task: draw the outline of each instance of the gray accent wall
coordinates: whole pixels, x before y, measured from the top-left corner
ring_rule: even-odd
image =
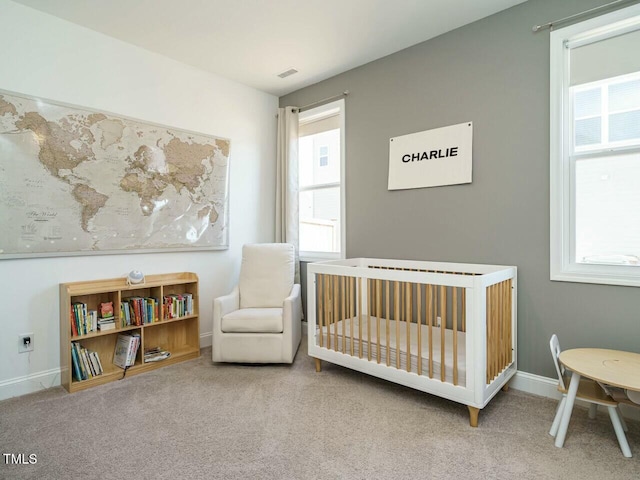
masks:
[[[549,280],[549,30],[533,34],[531,26],[574,14],[610,1],[530,0],[525,3],[280,98],[280,105],[304,105],[349,90],[346,102],[346,217],[347,257],[371,257],[514,265],[518,267],[518,370],[551,377],[555,375],[549,349],[549,337],[556,332],[563,348],[591,346],[640,352],[640,288],[559,282]],[[468,121],[473,121],[473,180],[472,184],[398,191],[387,191],[389,141],[392,137]]]

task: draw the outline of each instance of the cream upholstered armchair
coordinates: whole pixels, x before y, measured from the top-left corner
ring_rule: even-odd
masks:
[[[301,340],[301,309],[300,284],[294,284],[294,248],[292,244],[273,243],[244,245],[239,283],[230,294],[214,299],[213,320],[212,357],[214,362],[269,363],[292,363]]]

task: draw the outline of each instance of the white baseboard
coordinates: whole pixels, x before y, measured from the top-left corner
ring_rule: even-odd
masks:
[[[557,389],[558,380],[525,372],[518,371],[509,384],[510,388],[532,394],[560,400],[561,396]],[[626,405],[619,405],[623,416],[628,419],[640,420],[640,408]],[[577,399],[576,403],[585,406],[589,405]]]
[[[509,383],[510,388],[529,393],[549,398],[560,399],[562,395],[557,391],[558,380],[521,371],[518,371]]]
[[[24,395],[60,385],[60,368],[53,369],[11,379],[0,382],[0,401],[9,398]]]

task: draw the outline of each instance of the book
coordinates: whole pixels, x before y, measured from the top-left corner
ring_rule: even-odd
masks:
[[[128,301],[124,301],[122,302],[121,303],[121,326],[123,327],[131,325],[130,305]]]
[[[131,334],[119,334],[116,343],[114,354],[113,363],[121,368],[126,368],[134,364],[140,342],[140,333],[133,333]]]
[[[72,336],[78,336],[78,333],[77,326],[74,313],[73,308],[70,310],[70,314],[71,332]]]
[[[162,351],[155,354],[147,356],[145,354],[144,362],[147,363],[155,362],[163,360],[170,357],[171,353],[167,351]]]
[[[97,364],[101,375],[103,373],[103,369],[99,356],[97,352],[92,352],[92,353],[94,356]]]
[[[141,340],[140,334],[138,333],[133,333],[132,336],[134,337],[134,341],[132,345],[131,346],[129,353],[129,360],[131,365],[135,364],[136,355],[137,357],[137,352],[140,346]]]
[[[97,322],[98,330],[103,331],[115,329],[115,318],[110,318],[112,319],[99,319]]]
[[[79,343],[77,342],[72,342],[72,348],[75,354],[75,356],[80,375],[80,380],[86,380],[88,377],[87,371],[86,373],[84,362],[82,361]]]
[[[86,328],[85,311],[86,313],[86,304],[76,302],[72,304],[72,309],[76,326],[76,335],[83,335],[87,333]]]
[[[72,362],[72,370],[73,378],[77,381],[82,381],[83,379],[79,364],[79,361],[75,347],[75,342],[72,342],[71,348]]]
[[[96,352],[86,350],[89,363],[93,372],[94,376],[98,376],[102,373],[100,369],[96,360],[96,356],[97,356]]]
[[[144,354],[144,362],[147,363],[159,361],[163,360],[170,357],[171,353],[165,350],[161,349],[161,347],[152,347],[154,348],[145,349]]]
[[[97,374],[94,366],[88,351],[85,347],[81,347],[81,352],[83,356],[85,363],[87,366],[91,377],[95,377]]]
[[[84,366],[84,367],[86,374],[86,378],[88,379],[93,377],[94,376],[92,371],[88,362],[88,359],[86,353],[86,349],[82,348],[79,344],[79,355]]]
[[[88,330],[89,332],[93,332],[97,331],[98,327],[97,323],[98,319],[98,315],[96,310],[90,310],[87,312]]]

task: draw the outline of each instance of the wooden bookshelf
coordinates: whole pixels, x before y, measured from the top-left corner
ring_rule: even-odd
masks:
[[[171,364],[199,357],[200,353],[199,340],[199,307],[198,278],[196,274],[187,272],[145,276],[145,284],[128,285],[125,278],[120,278],[60,284],[60,326],[61,383],[67,391],[73,392],[121,379],[125,370],[113,364],[113,357],[117,338],[120,333],[139,333],[142,340],[134,363],[126,372],[128,376],[156,369]],[[185,316],[164,319],[161,304],[158,321],[138,325],[123,325],[123,320],[120,316],[120,304],[132,297],[151,297],[159,299],[162,304],[166,295],[178,295],[188,293],[193,295],[193,313]],[[113,302],[116,328],[111,330],[91,332],[83,335],[73,335],[70,321],[72,304],[76,302],[86,304],[88,310],[99,310],[100,303]],[[84,347],[98,353],[103,369],[103,374],[77,382],[72,373],[71,342],[78,342]],[[157,346],[170,352],[171,356],[164,360],[148,363],[143,362],[145,348],[151,348]]]

